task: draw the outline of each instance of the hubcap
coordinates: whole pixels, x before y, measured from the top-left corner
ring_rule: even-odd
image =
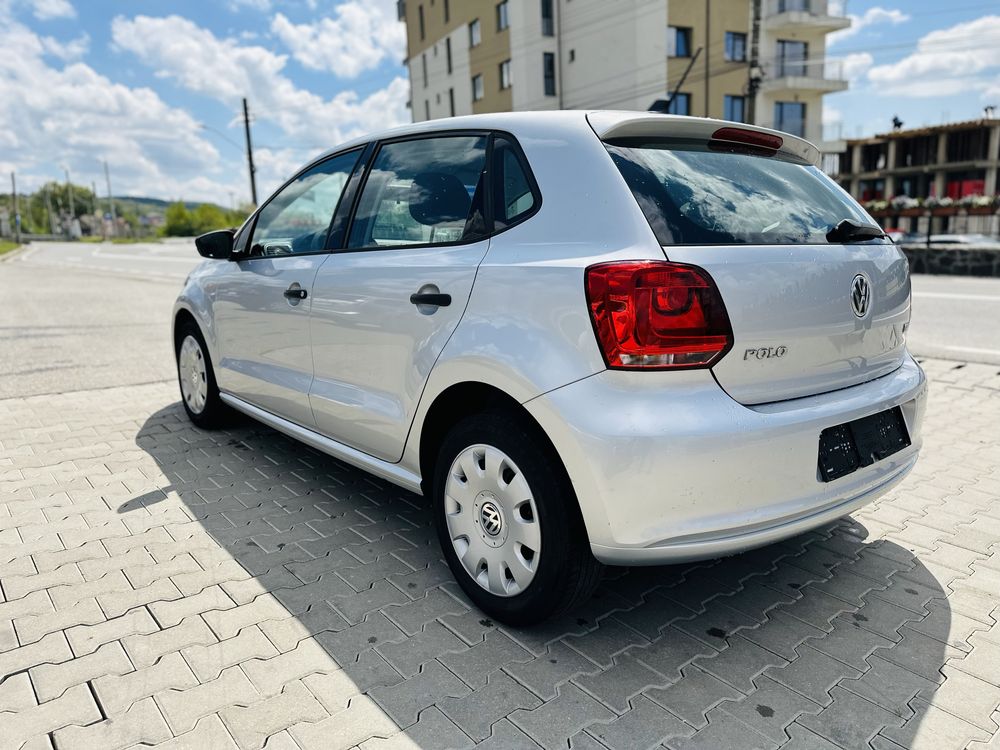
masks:
[[[536,574],[540,557],[541,537],[536,504],[527,481],[513,460],[502,451],[492,446],[477,444],[464,449],[452,462],[445,488],[445,510],[448,532],[456,554],[466,572],[484,589],[497,596],[510,597],[525,591]]]
[[[204,409],[207,401],[208,391],[207,375],[205,358],[199,343],[193,336],[189,335],[182,342],[178,358],[178,372],[182,396],[189,409],[196,414],[200,414]]]

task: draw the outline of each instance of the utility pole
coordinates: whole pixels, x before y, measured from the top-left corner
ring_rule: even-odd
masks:
[[[92,181],[92,212],[96,218],[98,214],[97,191],[96,185],[96,181]]]
[[[48,231],[49,234],[56,234],[55,229],[53,225],[52,214],[51,199],[50,192],[46,184],[43,188],[46,212]]]
[[[747,90],[748,94],[747,111],[747,123],[756,125],[756,97],[760,84],[762,76],[759,64],[759,44],[761,13],[761,0],[753,0],[752,7],[751,45],[749,63],[749,77]]]
[[[703,48],[699,47],[690,61],[681,77],[668,97],[668,105],[673,102],[683,85],[701,53]]]
[[[252,203],[256,208],[257,202],[257,195],[254,164],[250,128],[250,123],[247,99],[244,97],[242,101],[247,155],[250,181]]]
[[[66,182],[68,193],[70,220],[71,225],[75,216],[75,212],[73,191],[73,187],[70,180],[70,174],[68,168],[63,168],[66,176]]]
[[[116,228],[116,214],[112,194],[108,164],[106,160],[103,163],[106,180],[108,202],[110,215],[112,224],[111,229],[111,234],[114,235]]]
[[[20,215],[15,172],[12,170],[11,175],[13,216],[14,222],[15,243],[20,245],[21,239],[21,219]]]

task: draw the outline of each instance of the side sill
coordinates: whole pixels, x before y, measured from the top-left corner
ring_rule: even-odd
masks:
[[[220,397],[225,403],[237,410],[263,423],[320,451],[419,495],[423,494],[420,485],[420,476],[397,465],[381,460],[275,415],[227,393],[221,392]]]

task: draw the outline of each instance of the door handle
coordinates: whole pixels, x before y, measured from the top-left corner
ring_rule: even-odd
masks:
[[[308,294],[307,290],[298,287],[294,287],[285,290],[283,293],[286,298],[293,299],[302,300],[307,298]]]
[[[415,293],[410,295],[410,302],[415,305],[424,305],[440,307],[448,307],[451,303],[451,295],[442,293]]]

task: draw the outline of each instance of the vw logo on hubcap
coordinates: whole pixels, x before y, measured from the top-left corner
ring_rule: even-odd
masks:
[[[491,536],[495,537],[500,534],[503,526],[502,515],[496,505],[488,501],[482,504],[480,511],[480,518],[482,527],[485,532]]]
[[[868,312],[870,306],[871,294],[870,283],[866,277],[861,274],[857,274],[852,281],[851,290],[851,303],[853,311],[858,318],[863,318]]]

